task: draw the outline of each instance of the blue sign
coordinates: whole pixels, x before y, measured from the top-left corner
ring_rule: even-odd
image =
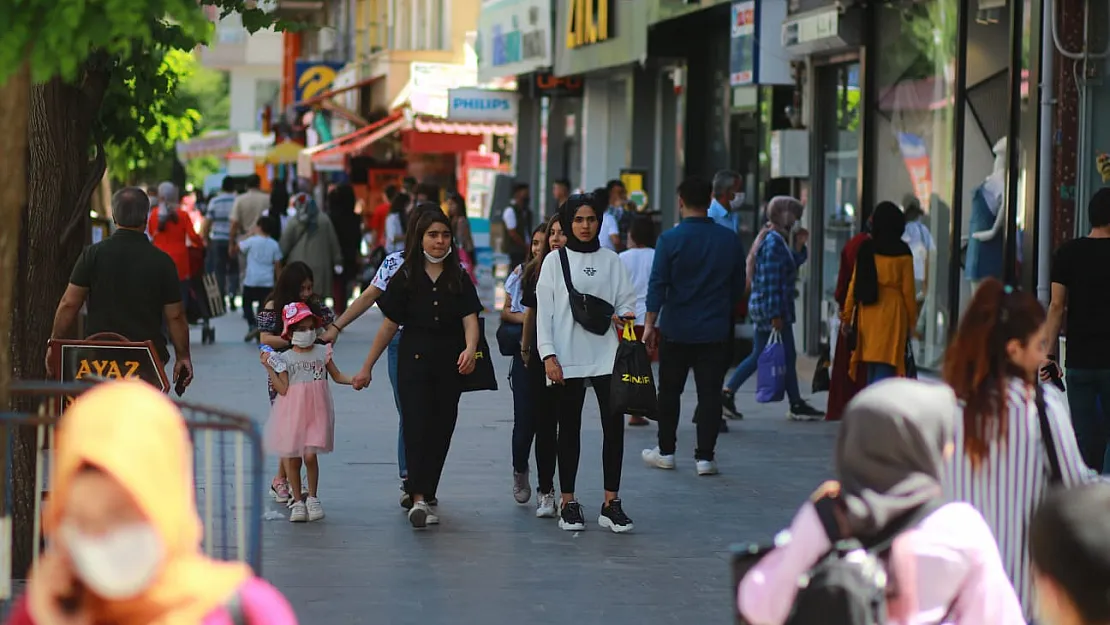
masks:
[[[312,61],[297,60],[295,64],[295,76],[293,100],[299,102],[318,96],[327,92],[332,86],[338,73],[346,64],[342,62]]]
[[[448,118],[463,121],[512,123],[516,122],[519,96],[516,92],[508,91],[489,90],[467,87],[448,90]]]

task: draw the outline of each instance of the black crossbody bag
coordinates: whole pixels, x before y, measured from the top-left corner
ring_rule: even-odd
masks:
[[[571,278],[568,255],[565,247],[558,250],[566,288],[568,292],[570,307],[574,320],[588,331],[594,334],[603,336],[607,334],[612,326],[612,318],[615,310],[613,305],[600,298],[592,295],[580,293],[575,289]]]

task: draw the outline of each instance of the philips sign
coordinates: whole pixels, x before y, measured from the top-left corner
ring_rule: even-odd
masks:
[[[480,88],[460,88],[448,90],[448,118],[459,121],[513,123],[517,122],[518,101],[519,95],[515,92],[478,89]]]

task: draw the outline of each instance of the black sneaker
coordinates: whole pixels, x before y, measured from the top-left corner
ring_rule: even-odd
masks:
[[[726,420],[722,419],[720,423],[719,433],[727,433],[730,431],[727,423]]]
[[[743,419],[743,414],[735,407],[735,398],[733,393],[728,391],[722,391],[721,398],[724,416],[738,420]],[[723,429],[722,431],[728,431]]]
[[[581,506],[577,501],[572,501],[562,506],[560,513],[559,524],[560,529],[568,531],[582,531],[586,529],[586,526]]]
[[[607,504],[602,507],[598,520],[599,525],[615,533],[624,533],[632,531],[634,527],[632,520],[623,512],[621,499],[617,498],[612,500]]]
[[[403,492],[400,498],[400,506],[405,510],[409,510],[413,507],[413,503],[411,495],[407,491],[407,483],[403,481],[400,486],[400,490]]]
[[[802,401],[791,405],[787,415],[788,419],[796,421],[818,421],[823,420],[825,413],[815,408],[806,402]]]

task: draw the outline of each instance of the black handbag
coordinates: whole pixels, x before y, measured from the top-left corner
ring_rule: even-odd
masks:
[[[911,379],[918,379],[918,370],[912,344],[912,339],[907,338],[905,349],[904,361],[905,373],[905,377]]]
[[[855,351],[858,346],[859,303],[856,303],[850,323],[845,327],[843,337],[850,353]]]
[[[565,283],[569,296],[571,313],[575,321],[585,329],[594,334],[603,336],[607,334],[612,326],[612,318],[615,311],[614,306],[602,299],[592,295],[580,293],[574,288],[570,273],[568,255],[565,248],[559,248],[559,254]]]
[[[523,336],[523,324],[512,323],[502,320],[495,335],[501,355],[510,357],[520,355],[521,347],[521,343]]]
[[[490,349],[485,333],[484,319],[479,316],[479,338],[475,358],[475,369],[469,374],[460,376],[462,381],[462,392],[489,390],[494,391],[498,390],[498,386]]]

